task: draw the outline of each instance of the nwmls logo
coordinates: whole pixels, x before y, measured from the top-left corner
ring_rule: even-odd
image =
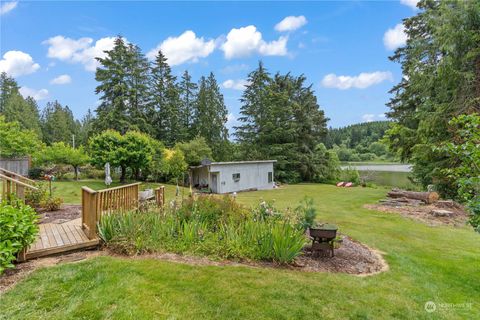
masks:
[[[451,303],[436,303],[432,301],[427,301],[424,306],[425,311],[428,313],[432,313],[438,310],[438,311],[455,310],[459,310],[463,309],[464,310],[468,310],[472,309],[472,303],[457,303],[459,304]]]
[[[435,312],[437,308],[435,303],[432,301],[428,301],[426,302],[424,307],[426,312],[431,313]]]

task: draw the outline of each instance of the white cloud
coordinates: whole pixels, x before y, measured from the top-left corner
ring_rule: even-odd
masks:
[[[246,85],[248,85],[248,81],[243,79],[235,80],[230,79],[225,81],[222,84],[224,88],[228,89],[239,90],[244,90]]]
[[[279,56],[283,56],[288,53],[286,46],[289,37],[282,36],[278,40],[267,42],[262,39],[262,35],[253,24],[245,27],[231,29],[226,38],[226,41],[222,44],[221,48],[224,52],[224,56],[228,59],[246,57],[254,53],[258,53],[262,55]]]
[[[384,35],[383,40],[385,47],[389,50],[393,50],[406,44],[407,39],[407,35],[404,30],[404,25],[400,23],[401,24],[398,24],[393,28],[387,30]]]
[[[69,75],[65,74],[63,75],[61,75],[55,78],[50,81],[51,84],[55,84],[59,85],[71,83],[71,77]]]
[[[374,121],[375,117],[375,114],[365,114],[362,116],[362,120],[366,122],[370,122]]]
[[[330,88],[334,88],[343,90],[353,88],[363,89],[382,82],[387,80],[389,81],[393,81],[393,76],[391,72],[387,72],[375,71],[377,72],[365,73],[361,73],[356,76],[338,76],[332,73],[325,76],[322,80],[321,84],[325,87]]]
[[[0,7],[0,15],[6,14],[7,13],[11,11],[17,7],[18,1],[14,1],[10,2],[7,2],[3,3]]]
[[[38,101],[38,100],[42,100],[47,98],[49,93],[47,89],[40,89],[38,90],[26,87],[21,87],[19,90],[20,94],[25,98],[29,97],[29,96]]]
[[[87,37],[76,39],[67,38],[61,35],[50,38],[42,43],[49,45],[47,56],[56,59],[72,63],[82,63],[87,71],[95,71],[99,64],[95,57],[104,58],[106,55],[104,51],[111,50],[114,46],[115,37],[107,37],[99,39],[95,43],[92,38]]]
[[[301,16],[289,16],[283,19],[282,21],[275,25],[275,30],[280,32],[291,31],[298,29],[307,24],[307,19],[303,15]]]
[[[417,2],[418,4],[419,0],[400,0],[400,3],[404,5],[408,6],[413,9],[416,10],[417,8]]]
[[[3,59],[0,62],[0,72],[5,72],[11,76],[16,77],[32,73],[38,70],[41,66],[37,63],[35,63],[30,55],[21,51],[8,51],[3,55]]]
[[[197,62],[199,58],[205,58],[213,52],[215,48],[215,40],[210,40],[206,41],[203,37],[197,38],[196,34],[192,30],[187,30],[178,37],[169,37],[156,47],[147,53],[147,57],[153,61],[160,49],[168,59],[168,63],[172,66],[182,64],[186,62]]]

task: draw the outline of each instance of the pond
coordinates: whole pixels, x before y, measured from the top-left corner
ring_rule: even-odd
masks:
[[[412,182],[409,178],[412,168],[410,164],[386,164],[352,163],[348,165],[342,165],[342,169],[352,167],[359,171],[361,178],[366,181],[381,186],[390,186],[410,190],[418,190],[420,187]]]

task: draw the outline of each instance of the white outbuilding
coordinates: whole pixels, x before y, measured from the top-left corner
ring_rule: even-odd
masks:
[[[200,166],[190,167],[190,179],[192,186],[200,190],[207,190],[211,192],[220,194],[251,190],[262,190],[274,188],[274,177],[273,164],[277,161],[275,160],[242,161],[226,162],[211,162],[205,159]]]

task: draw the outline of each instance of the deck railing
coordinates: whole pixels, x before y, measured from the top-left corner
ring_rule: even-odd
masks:
[[[25,201],[25,189],[37,190],[37,187],[35,187],[35,181],[22,176],[10,171],[0,168],[0,180],[2,180],[2,185],[1,200],[11,201],[13,195],[14,196],[23,201]]]
[[[82,225],[85,232],[90,239],[96,238],[97,224],[100,221],[103,214],[120,213],[135,210],[137,210],[139,206],[139,187],[141,183],[135,183],[126,185],[97,191],[87,187],[82,187]],[[157,205],[163,206],[164,202],[164,187],[156,188],[155,196]]]

